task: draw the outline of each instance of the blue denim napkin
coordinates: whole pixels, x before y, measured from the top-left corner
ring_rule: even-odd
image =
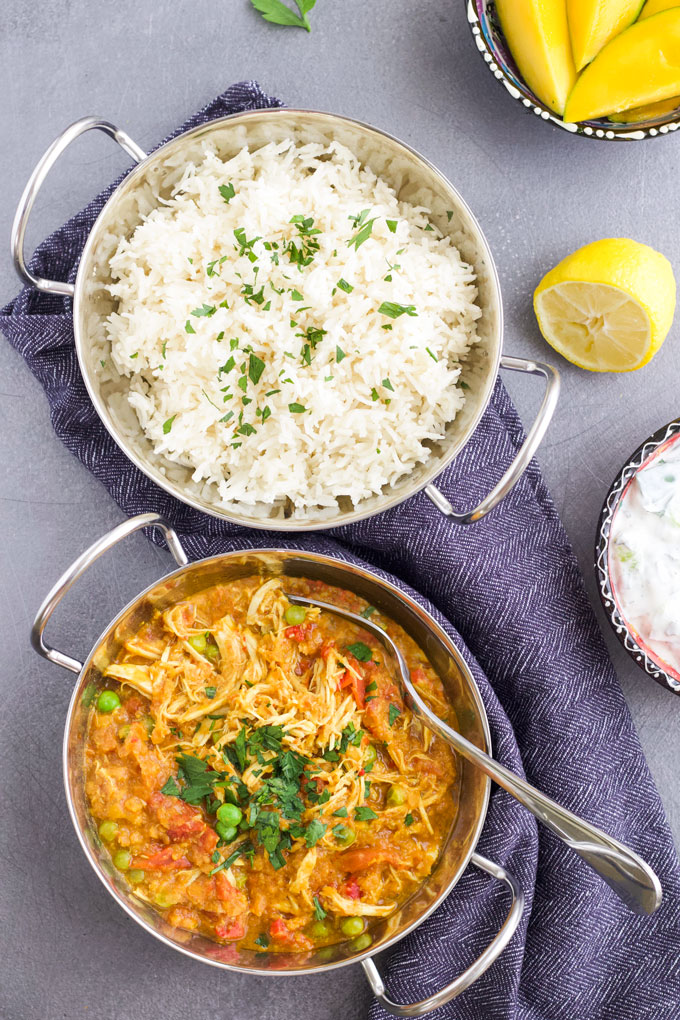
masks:
[[[505,793],[495,788],[478,850],[515,873],[528,899],[522,925],[503,955],[475,985],[432,1016],[470,1020],[672,1020],[680,1018],[680,866],[662,808],[590,606],[572,550],[535,463],[501,506],[480,524],[462,529],[445,521],[422,494],[375,518],[342,528],[298,537],[249,530],[219,521],[184,506],[150,482],[126,459],[102,426],[88,398],[77,366],[69,302],[25,289],[0,312],[0,327],[46,390],[55,431],[70,450],[101,480],[127,515],[156,510],[171,519],[192,559],[240,548],[277,545],[310,549],[368,565],[418,598],[459,645],[478,682],[489,715],[495,756],[559,801],[636,849],[656,869],[664,888],[664,903],[652,918],[632,915],[597,876]],[[390,997],[407,1002],[431,994],[465,968],[487,945],[506,916],[507,898],[497,883],[471,866],[444,904],[381,963]],[[469,507],[487,493],[523,442],[522,426],[501,383],[472,439],[439,481],[460,507]],[[91,225],[113,189],[114,184],[40,246],[30,267],[47,278],[75,280],[78,258]],[[250,81],[234,85],[188,121],[180,130],[236,111],[282,105]],[[371,1020],[388,1015],[374,1002]]]

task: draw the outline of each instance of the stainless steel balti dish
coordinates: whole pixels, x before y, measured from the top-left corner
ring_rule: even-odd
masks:
[[[76,349],[84,382],[103,424],[129,459],[155,483],[195,509],[251,527],[281,530],[313,530],[352,523],[393,507],[423,489],[440,512],[456,523],[469,524],[482,518],[505,497],[523,474],[544,435],[556,406],[559,384],[557,372],[547,364],[502,355],[503,326],[500,287],[491,251],[476,219],[451,182],[419,153],[386,133],[368,125],[331,114],[312,111],[275,109],[248,112],[219,119],[184,133],[147,155],[126,133],[110,123],[90,116],[74,123],[55,140],[36,167],[20,201],[11,237],[15,268],[24,281],[42,291],[72,298]],[[291,138],[299,143],[339,141],[396,190],[399,199],[430,207],[432,221],[443,234],[455,235],[455,243],[476,274],[482,316],[478,323],[479,340],[465,362],[462,377],[468,387],[464,407],[449,425],[444,440],[434,445],[429,460],[378,495],[334,508],[318,507],[292,513],[282,505],[230,503],[221,505],[191,477],[192,470],[159,458],[154,452],[126,398],[127,382],[121,377],[115,382],[103,379],[100,364],[107,356],[102,325],[115,306],[106,286],[111,281],[109,263],[121,237],[128,237],[153,206],[151,182],[167,195],[188,161],[198,157],[203,143],[209,139],[223,159],[229,159],[247,145],[252,149]],[[74,284],[40,278],[26,266],[24,240],[29,215],[44,179],[62,152],[80,135],[95,128],[111,135],[138,164],[111,195],[95,222],[83,251]],[[488,405],[500,368],[542,377],[546,386],[542,404],[524,445],[492,491],[475,507],[454,509],[455,493],[443,494],[433,482],[467,444]]]
[[[374,940],[369,950],[357,950],[349,943],[303,953],[270,954],[222,946],[198,934],[174,928],[136,894],[114,866],[88,810],[85,790],[84,750],[90,707],[102,682],[102,673],[123,645],[156,610],[162,611],[210,586],[254,574],[312,578],[352,591],[369,601],[405,629],[426,654],[455,707],[461,734],[482,750],[490,750],[490,731],[481,696],[471,673],[454,644],[429,614],[406,594],[364,569],[315,553],[277,549],[237,552],[189,563],[174,530],[158,514],[143,514],[121,524],[85,551],[55,584],[38,612],[32,633],[32,645],[41,655],[77,675],[65,725],[63,763],[67,803],[82,848],[96,874],[119,905],[150,934],[189,957],[228,970],[273,976],[316,973],[360,962],[376,997],[391,1014],[404,1017],[420,1016],[444,1004],[467,988],[490,966],[508,944],[522,917],[524,896],[515,879],[501,867],[475,852],[488,807],[490,781],[475,765],[460,760],[460,806],[440,856],[427,882],[400,908],[370,929]],[[501,929],[481,956],[443,989],[423,1001],[402,1004],[391,1001],[372,956],[403,938],[425,920],[451,892],[469,863],[484,871],[504,885],[509,908]],[[104,630],[84,663],[46,644],[44,628],[67,590],[97,558],[131,533],[148,526],[159,526],[179,567],[133,599]]]

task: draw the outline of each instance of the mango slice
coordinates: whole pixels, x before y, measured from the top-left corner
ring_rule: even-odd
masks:
[[[610,39],[624,30],[634,22],[640,13],[643,0],[566,0],[568,23],[576,69],[580,70],[590,62]]]
[[[635,123],[642,122],[662,117],[680,108],[680,95],[665,100],[610,115],[609,119],[614,122],[621,123]]]
[[[639,16],[639,20],[645,19],[653,15],[680,5],[680,0],[647,0],[643,7]]]
[[[597,118],[670,98],[680,93],[680,8],[676,7],[654,15],[636,23],[609,42],[582,73],[569,96],[564,113],[564,121],[577,122]]]
[[[556,113],[561,115],[576,78],[567,21],[566,0],[496,0],[496,8],[505,37],[524,80],[537,97]]]

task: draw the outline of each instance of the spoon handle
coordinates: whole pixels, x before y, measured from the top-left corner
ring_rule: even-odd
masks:
[[[517,800],[595,870],[631,910],[637,913],[651,914],[660,905],[662,894],[660,882],[653,870],[634,852],[602,830],[575,815],[492,758],[438,718],[415,692],[409,699],[415,712],[428,726]]]

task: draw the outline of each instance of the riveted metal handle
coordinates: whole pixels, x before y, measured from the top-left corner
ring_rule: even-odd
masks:
[[[456,512],[450,502],[437,487],[431,484],[425,488],[425,492],[440,512],[458,524],[470,524],[480,520],[508,495],[520,479],[528,467],[548,428],[556,407],[560,386],[559,374],[555,368],[545,363],[505,356],[501,360],[500,367],[509,370],[542,376],[546,382],[545,394],[536,418],[525,441],[511,465],[494,488],[476,508],[467,512]]]
[[[74,293],[74,285],[66,282],[49,280],[35,275],[27,267],[24,254],[25,235],[29,217],[40,189],[47,175],[59,157],[71,143],[81,135],[90,130],[100,130],[112,137],[136,162],[142,161],[147,155],[126,133],[108,121],[90,116],[76,121],[63,131],[51,144],[33,171],[19,202],[12,227],[11,240],[11,249],[14,266],[20,278],[30,285],[44,292],[72,297]]]
[[[169,550],[179,566],[187,565],[189,561],[176,532],[163,517],[155,513],[147,513],[130,518],[103,536],[90,546],[68,569],[55,584],[38,610],[31,632],[31,644],[38,653],[49,660],[77,674],[82,670],[83,664],[78,660],[46,644],[43,636],[45,628],[56,607],[78,578],[104,553],[133,533],[145,527],[158,527],[162,530]]]
[[[512,898],[510,909],[502,926],[491,943],[470,967],[444,988],[427,998],[413,1003],[402,1004],[392,1001],[387,994],[382,978],[372,958],[363,960],[362,965],[375,996],[387,1012],[398,1017],[420,1017],[442,1006],[456,997],[472,984],[491,966],[508,944],[517,929],[522,917],[524,905],[524,894],[514,877],[502,867],[475,852],[471,859],[474,865],[502,882],[510,891]]]

